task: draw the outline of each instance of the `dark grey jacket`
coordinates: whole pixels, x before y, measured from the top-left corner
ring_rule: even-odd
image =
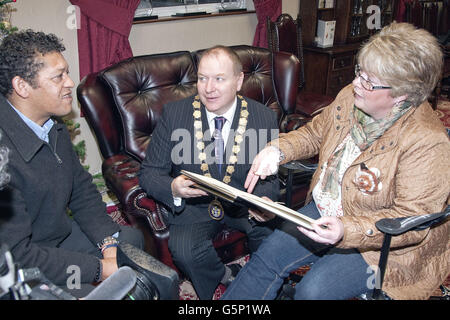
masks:
[[[64,124],[55,123],[49,134],[49,144],[42,140],[30,129],[10,106],[4,97],[0,94],[0,127],[3,135],[0,144],[9,148],[9,161],[7,170],[12,177],[8,188],[0,192],[0,243],[7,243],[15,260],[23,268],[38,267],[54,284],[63,284],[72,273],[67,273],[69,265],[79,266],[81,271],[81,282],[92,282],[96,274],[99,259],[91,255],[67,251],[57,247],[71,232],[71,219],[67,213],[67,207],[71,210],[74,218],[83,231],[94,244],[119,231],[119,227],[106,213],[106,208],[92,180],[91,176],[81,165],[73,149],[69,134]]]

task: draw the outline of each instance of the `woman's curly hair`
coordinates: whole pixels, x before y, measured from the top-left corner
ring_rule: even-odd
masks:
[[[12,91],[12,80],[15,76],[19,76],[27,82],[34,88],[36,87],[35,78],[39,70],[43,67],[43,63],[37,58],[51,52],[63,52],[65,48],[61,41],[53,34],[46,34],[42,32],[37,32],[30,29],[11,34],[4,38],[0,45],[0,93],[7,97]]]

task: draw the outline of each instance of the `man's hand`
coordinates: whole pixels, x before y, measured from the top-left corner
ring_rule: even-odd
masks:
[[[313,226],[314,230],[312,231],[299,226],[298,230],[313,240],[317,242],[330,245],[334,245],[342,239],[344,234],[344,226],[341,220],[336,217],[325,216],[316,220]]]
[[[208,196],[208,194],[204,191],[200,189],[194,188],[192,187],[195,183],[183,175],[180,175],[172,181],[171,186],[172,191],[172,195],[175,197],[188,198],[204,196]]]
[[[270,212],[261,210],[249,209],[248,212],[249,212],[249,216],[259,222],[265,222],[270,220],[274,218],[276,215]],[[271,199],[265,196],[262,197],[262,198],[269,201],[273,202]]]
[[[102,267],[102,274],[101,279],[102,281],[106,279],[116,271],[118,270],[118,267],[116,258],[117,252],[117,248],[115,247],[112,247],[108,248],[103,251],[103,255],[104,259],[101,259]]]
[[[259,178],[264,179],[268,176],[272,175],[277,173],[280,155],[279,149],[273,146],[265,147],[254,159],[246,179],[244,186],[247,190],[248,193],[252,193],[257,182]]]

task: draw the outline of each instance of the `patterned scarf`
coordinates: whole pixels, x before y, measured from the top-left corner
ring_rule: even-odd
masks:
[[[352,114],[353,124],[350,130],[350,134],[354,142],[362,152],[365,150],[375,141],[401,117],[411,108],[411,103],[405,100],[403,104],[395,104],[388,116],[382,119],[376,120],[355,106],[353,107]],[[337,199],[339,195],[339,190],[340,186],[339,175],[342,163],[342,158],[346,150],[350,144],[348,143],[337,149],[328,161],[326,171],[323,178],[322,185],[322,191],[330,194],[333,199]]]

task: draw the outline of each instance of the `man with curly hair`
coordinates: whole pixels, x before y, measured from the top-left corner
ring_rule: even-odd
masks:
[[[39,267],[49,280],[78,297],[84,296],[92,288],[91,283],[104,280],[118,268],[116,260],[117,241],[123,240],[140,248],[144,245],[140,231],[118,225],[108,216],[100,195],[92,181],[92,177],[82,166],[73,149],[69,134],[65,126],[58,118],[71,112],[73,82],[69,76],[69,66],[61,53],[66,49],[56,35],[26,30],[7,36],[0,45],[0,128],[3,132],[3,144],[10,150],[8,169],[10,180],[8,187],[11,192],[7,211],[3,206],[0,218],[0,242],[8,245],[16,261],[22,268]],[[67,214],[70,208],[73,219]],[[75,274],[73,270],[79,270],[79,275]],[[73,277],[78,276],[78,281]]]

